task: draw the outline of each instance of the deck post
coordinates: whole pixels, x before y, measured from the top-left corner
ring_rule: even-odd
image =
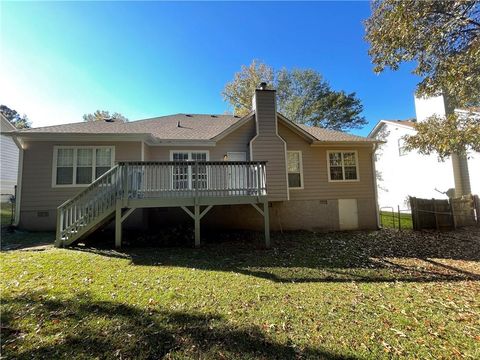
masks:
[[[64,221],[63,210],[59,209],[57,209],[57,217],[56,236],[55,247],[64,247],[64,243],[62,237],[62,233]]]
[[[115,221],[115,247],[117,248],[121,248],[122,240],[122,212],[121,201],[117,200],[116,204]]]
[[[265,240],[265,246],[268,250],[269,249],[271,245],[270,239],[270,235],[269,216],[269,205],[267,200],[266,199],[263,203],[264,222]]]
[[[201,220],[200,213],[200,206],[196,204],[194,207],[194,213],[195,233],[195,246],[196,248],[200,247],[200,218]]]

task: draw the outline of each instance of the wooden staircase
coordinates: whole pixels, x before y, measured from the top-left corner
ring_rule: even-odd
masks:
[[[55,247],[63,247],[71,245],[94,231],[108,222],[114,217],[117,199],[121,199],[123,194],[122,181],[123,172],[121,167],[117,165],[102,175],[85,189],[74,197],[68,200],[57,208],[57,225]]]

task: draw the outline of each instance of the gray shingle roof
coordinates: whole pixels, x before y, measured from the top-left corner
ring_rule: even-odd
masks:
[[[214,137],[240,120],[240,118],[230,115],[179,114],[153,118],[129,122],[107,122],[103,121],[85,122],[66,124],[21,130],[22,133],[65,133],[88,134],[150,134],[159,139],[190,139],[207,140]]]
[[[321,141],[328,141],[351,142],[370,142],[375,141],[375,139],[371,139],[364,137],[354,135],[339,131],[331,130],[318,127],[313,127],[301,124],[299,124],[299,128],[300,127],[318,140]]]
[[[19,133],[61,133],[84,134],[149,134],[161,140],[209,140],[215,137],[239,121],[241,117],[229,115],[189,114],[176,114],[172,115],[128,122],[111,122],[99,121],[74,123],[27,129],[20,130]],[[303,125],[299,125],[302,129],[310,134],[316,139],[320,141],[359,141],[370,142],[375,140],[336,131]]]

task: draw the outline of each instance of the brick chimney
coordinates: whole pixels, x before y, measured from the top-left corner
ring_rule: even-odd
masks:
[[[277,116],[276,109],[276,91],[267,89],[267,83],[261,83],[259,88],[255,90],[255,92],[252,103],[253,110],[255,111],[256,135],[250,142],[250,156],[251,160],[267,161],[267,183],[268,199],[271,201],[277,201],[288,200],[288,187],[286,167],[286,143],[278,134]]]

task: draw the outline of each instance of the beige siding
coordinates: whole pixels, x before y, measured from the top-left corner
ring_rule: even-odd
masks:
[[[312,147],[303,138],[296,134],[280,123],[279,126],[279,134],[287,143],[287,150],[300,150],[302,154],[303,169],[304,189],[290,189],[290,200],[329,199],[357,199],[374,198],[374,182],[372,168],[372,147],[351,146],[333,147]],[[328,182],[327,154],[327,150],[356,150],[358,153],[358,157],[360,181],[348,182]]]
[[[287,200],[288,196],[285,155],[285,142],[278,136],[275,103],[275,91],[261,91],[257,90],[255,96],[257,135],[251,142],[251,152],[253,160],[268,161],[267,166],[267,185],[268,197],[270,201],[278,201]]]
[[[84,145],[89,146],[115,146],[115,161],[141,160],[141,142],[116,142],[76,143],[74,144],[66,142],[61,143],[45,142],[29,142],[25,144],[24,155],[24,162],[22,182],[21,211],[36,210],[43,210],[56,209],[59,205],[79,192],[84,188],[81,187],[56,188],[52,187],[52,171],[54,146]]]

